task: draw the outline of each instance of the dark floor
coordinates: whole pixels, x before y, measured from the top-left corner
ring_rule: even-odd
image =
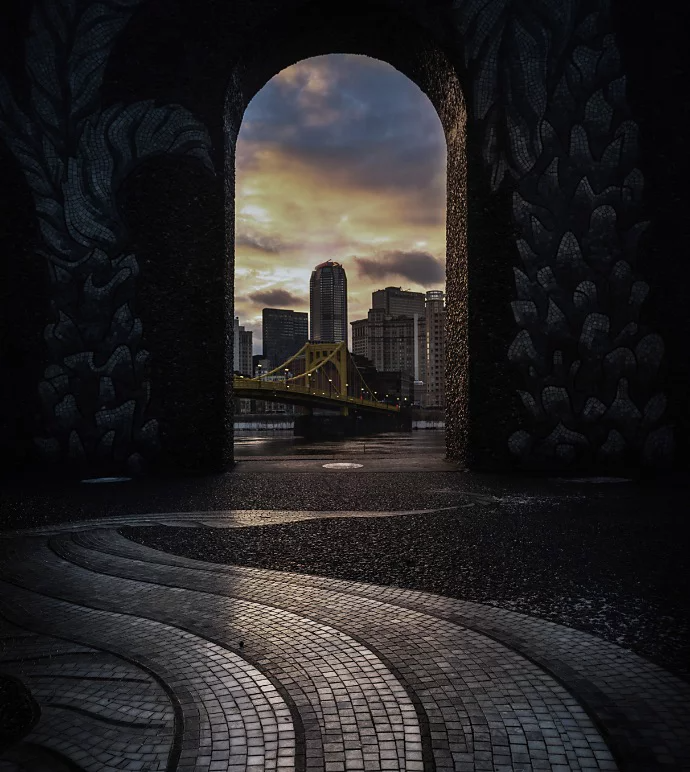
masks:
[[[497,769],[522,769],[533,751],[533,768],[617,768],[638,771],[689,768],[690,534],[687,481],[628,482],[606,478],[574,480],[503,477],[465,473],[425,449],[416,453],[350,455],[336,459],[357,464],[348,470],[323,468],[332,458],[263,457],[241,462],[232,473],[210,477],[98,484],[44,485],[13,483],[2,488],[0,652],[6,678],[0,678],[0,724],[15,715],[14,738],[3,759],[27,772],[77,768],[62,762],[90,754],[110,766],[114,741],[121,757],[175,769],[178,750],[206,761],[196,726],[209,713],[204,730],[219,768],[242,762],[233,702],[216,704],[217,681],[254,674],[262,686],[242,703],[248,708],[269,688],[281,719],[267,725],[263,748],[275,758],[275,725],[288,732],[279,752],[299,769],[323,769],[321,727],[314,710],[342,718],[342,732],[350,732],[353,717],[384,716],[377,769],[403,716],[412,769],[479,769],[490,755]],[[284,570],[284,574],[209,565],[209,561]],[[464,720],[455,707],[469,704],[467,736],[456,729]],[[375,583],[339,586],[316,575]],[[31,536],[11,530],[63,523]],[[679,680],[624,649],[628,648],[679,675]],[[132,666],[144,658],[159,680]],[[398,718],[387,715],[410,696],[411,702]],[[439,593],[413,597],[395,586]],[[368,747],[380,735],[365,724]],[[180,722],[166,694],[176,694]],[[382,672],[398,691],[388,694]],[[202,560],[190,563],[170,552]],[[178,693],[170,684],[189,684]]]
[[[201,477],[155,478],[105,485],[67,484],[36,482],[5,482],[0,485],[0,529],[13,529],[113,515],[153,512],[237,509],[346,510],[401,510],[424,509],[454,505],[460,496],[471,493],[505,498],[504,505],[516,506],[521,497],[546,497],[576,503],[583,500],[619,511],[664,511],[680,519],[689,512],[690,477],[637,484],[610,484],[593,482],[583,483],[553,479],[481,474],[457,471],[453,466],[433,457],[423,465],[414,457],[405,468],[406,459],[390,459],[385,462],[353,457],[344,460],[364,463],[364,469],[343,472],[323,469],[321,465],[330,459],[310,460],[281,459],[241,461],[232,472]]]
[[[437,459],[415,471],[395,472],[395,462],[379,471],[370,471],[372,460],[354,471],[323,470],[322,460],[243,461],[231,473],[202,478],[136,481],[106,485],[5,486],[0,496],[3,529],[138,513],[249,509],[406,511],[451,508],[437,514],[378,519],[325,520],[227,531],[149,528],[127,534],[155,547],[211,561],[228,562],[404,586],[518,610],[592,632],[642,654],[687,678],[690,670],[690,525],[687,481],[679,479],[638,484],[591,478],[587,482],[482,475],[452,471]]]
[[[207,561],[229,563],[328,576],[417,589],[521,611],[593,633],[643,655],[688,679],[690,674],[690,529],[687,516],[675,509],[653,509],[640,497],[591,495],[578,500],[540,497],[532,500],[507,495],[504,501],[474,500],[455,510],[433,514],[363,519],[337,519],[228,530],[155,527],[122,530],[125,535],[148,546]]]

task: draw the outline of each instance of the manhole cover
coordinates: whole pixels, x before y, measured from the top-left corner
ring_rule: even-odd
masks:
[[[339,462],[335,463],[328,463],[323,465],[323,468],[334,469],[349,469],[360,468],[364,465],[361,464],[348,462]]]
[[[111,483],[120,482],[131,481],[132,478],[128,477],[100,477],[98,478],[90,478],[81,480],[82,483],[94,484],[103,483]]]

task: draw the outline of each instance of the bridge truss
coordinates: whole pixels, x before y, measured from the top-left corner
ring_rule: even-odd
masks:
[[[312,342],[305,344],[296,354],[276,368],[253,378],[239,375],[234,376],[234,390],[238,397],[290,403],[308,407],[323,407],[340,410],[344,415],[353,410],[399,413],[400,404],[391,405],[383,401],[384,395],[380,395],[370,389],[354,361],[345,342],[338,343]]]

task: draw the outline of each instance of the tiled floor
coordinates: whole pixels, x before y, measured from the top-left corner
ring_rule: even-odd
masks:
[[[430,770],[690,770],[690,685],[632,653],[582,632],[509,611],[425,593],[338,580],[200,562],[156,551],[127,540],[114,529],[125,523],[233,527],[329,516],[333,513],[258,511],[162,514],[104,520],[4,534],[0,541],[0,670],[22,680],[41,707],[41,717],[24,740],[0,756],[1,772],[52,770]],[[337,512],[337,517],[396,513]]]

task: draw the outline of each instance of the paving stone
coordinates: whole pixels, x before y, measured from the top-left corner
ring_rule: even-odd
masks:
[[[0,607],[0,667],[24,680],[42,706],[42,717],[26,741],[61,753],[75,764],[90,769],[225,769],[384,770],[615,769],[642,770],[690,768],[690,686],[642,658],[590,635],[510,611],[409,590],[189,560],[136,545],[113,530],[120,525],[165,522],[226,527],[344,515],[340,513],[245,512],[194,513],[126,518],[4,534],[0,544],[3,559]],[[0,759],[0,767],[22,752],[21,746]]]

